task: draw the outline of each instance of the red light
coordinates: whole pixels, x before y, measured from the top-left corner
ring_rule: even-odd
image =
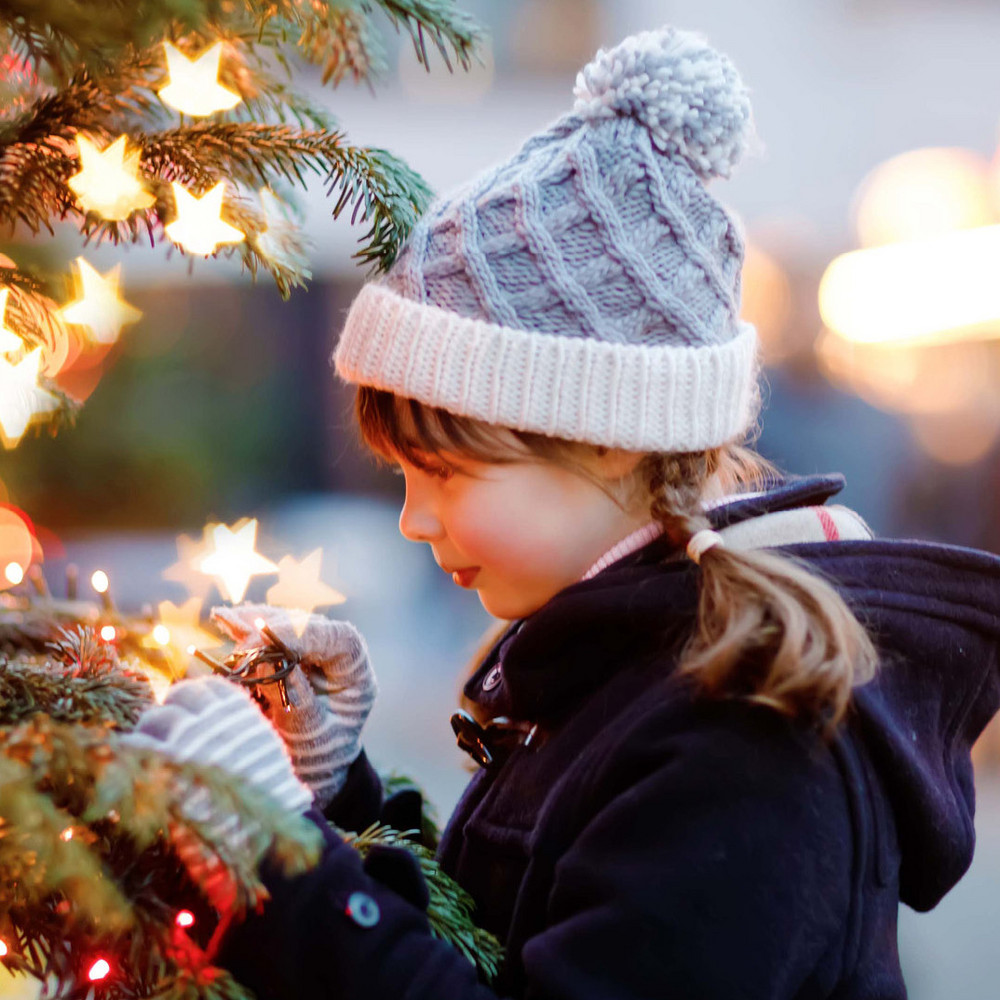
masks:
[[[183,910],[178,912],[175,918],[176,925],[184,928],[192,926],[195,922],[194,914],[187,910]]]
[[[102,980],[107,977],[110,971],[110,966],[108,962],[102,958],[93,963],[88,972],[88,977],[90,981],[95,982]]]

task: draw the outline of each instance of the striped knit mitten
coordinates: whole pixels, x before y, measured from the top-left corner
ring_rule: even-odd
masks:
[[[285,741],[298,777],[312,789],[318,807],[324,810],[343,786],[349,768],[361,751],[361,731],[374,702],[377,689],[364,638],[351,623],[314,614],[298,617],[286,610],[265,605],[245,605],[213,608],[211,618],[235,640],[237,652],[268,644],[256,624],[263,621],[299,659],[301,668],[294,671],[285,679],[291,705],[287,711],[281,704],[272,685],[257,688],[266,697],[265,713]]]
[[[219,766],[234,776],[257,786],[287,812],[301,812],[310,807],[312,794],[296,777],[285,747],[247,691],[219,677],[206,677],[178,682],[169,689],[163,704],[152,706],[143,713],[133,731],[118,737],[120,742],[137,748],[153,750],[176,761]],[[175,850],[194,881],[221,913],[230,909],[235,899],[235,887],[226,867],[197,834],[184,825],[174,824],[170,831]],[[182,816],[212,842],[224,845],[228,854],[235,857],[258,831],[251,819],[248,825],[230,812],[220,813],[205,787],[177,789]]]

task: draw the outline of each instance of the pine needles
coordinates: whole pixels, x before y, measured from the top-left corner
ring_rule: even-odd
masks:
[[[0,161],[0,231],[55,234],[58,222],[76,224],[85,243],[143,243],[202,256],[171,241],[166,228],[179,215],[173,183],[197,197],[225,181],[223,221],[241,230],[245,239],[215,246],[209,254],[238,258],[251,276],[267,272],[284,298],[311,277],[306,243],[298,226],[265,211],[264,198],[292,199],[312,175],[323,179],[333,218],[346,217],[363,228],[353,258],[373,275],[388,270],[432,194],[417,173],[387,150],[354,145],[329,113],[291,86],[301,61],[319,66],[322,82],[335,86],[347,78],[372,85],[389,67],[380,31],[387,24],[410,37],[417,60],[429,70],[429,47],[435,47],[448,67],[469,68],[484,37],[481,28],[449,0],[33,0],[0,0]],[[68,183],[82,172],[81,136],[102,151],[122,135],[138,157],[138,179],[149,196],[123,218],[88,206]],[[169,41],[189,59],[221,43],[218,83],[239,97],[236,107],[197,119],[168,107],[159,93],[171,80],[162,43]],[[65,337],[55,302],[37,293],[30,302],[34,314],[19,327],[28,349],[46,345],[46,334]],[[48,378],[41,385],[61,400],[52,428],[72,421],[74,406]],[[0,288],[20,288],[22,306],[29,297],[23,282],[10,277],[16,263],[0,275]]]

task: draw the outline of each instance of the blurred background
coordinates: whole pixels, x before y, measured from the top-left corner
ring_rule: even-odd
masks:
[[[790,473],[842,471],[848,484],[841,497],[882,536],[918,538],[1000,552],[1000,64],[1000,7],[991,0],[702,0],[464,0],[493,36],[484,65],[467,75],[423,71],[401,43],[395,72],[376,90],[307,88],[336,114],[355,142],[392,149],[442,193],[515,150],[523,139],[571,108],[575,73],[594,53],[631,32],[667,22],[701,31],[733,59],[750,88],[763,149],[714,190],[744,221],[749,248],[744,280],[744,316],[757,324],[765,349],[767,383],[760,451]],[[313,282],[284,303],[266,277],[256,286],[224,259],[195,262],[144,247],[87,251],[100,270],[123,263],[123,295],[144,314],[104,355],[73,371],[73,390],[88,399],[76,426],[56,438],[30,437],[0,457],[0,500],[25,511],[35,524],[53,589],[71,559],[85,577],[102,568],[122,609],[185,599],[184,548],[211,521],[258,518],[257,549],[272,559],[323,549],[323,579],[348,598],[332,612],[355,622],[368,638],[383,690],[369,729],[369,752],[380,767],[408,772],[425,787],[445,819],[468,776],[448,726],[463,668],[490,620],[475,598],[442,576],[426,547],[407,544],[396,531],[402,483],[374,466],[359,449],[350,415],[351,394],[333,380],[329,359],[343,317],[364,276],[351,260],[360,233],[332,218],[320,179],[300,201],[303,226],[313,242]],[[1000,731],[995,724],[976,748],[979,848],[971,873],[930,915],[901,912],[900,949],[912,998],[995,998],[1000,976]],[[256,579],[247,597],[262,600],[267,585]]]

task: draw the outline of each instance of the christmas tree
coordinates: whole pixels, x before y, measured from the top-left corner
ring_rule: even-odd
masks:
[[[427,67],[430,44],[451,64],[468,68],[482,36],[478,27],[446,0],[143,0],[0,0],[0,215],[10,239],[0,258],[0,436],[6,449],[15,447],[30,427],[54,430],[72,420],[78,404],[60,381],[69,357],[106,349],[139,314],[126,300],[120,265],[103,274],[86,260],[86,246],[108,242],[145,243],[193,257],[235,256],[253,276],[266,271],[284,298],[309,278],[307,257],[290,213],[296,188],[317,174],[326,183],[333,217],[346,212],[363,227],[356,259],[372,272],[387,268],[431,194],[421,178],[386,150],[354,146],[328,113],[295,91],[293,82],[302,63],[318,66],[323,83],[373,81],[386,66],[378,18],[410,36],[417,59]],[[319,831],[302,817],[286,814],[262,792],[211,766],[181,764],[121,740],[155,699],[153,680],[181,675],[163,620],[119,614],[104,581],[92,580],[99,602],[80,600],[73,575],[57,597],[50,592],[28,532],[24,552],[0,562],[0,964],[45,983],[58,996],[147,997],[244,997],[249,992],[211,962],[218,935],[204,941],[197,930],[214,911],[237,916],[264,897],[257,866],[266,855],[291,874],[317,861]],[[397,831],[374,829],[351,836],[361,852],[374,842],[406,844],[417,853],[431,888],[430,924],[491,976],[500,957],[496,943],[473,925],[470,899],[438,871],[429,849]],[[70,262],[44,245],[67,225],[78,228],[83,252]],[[199,788],[212,800],[213,815],[198,817],[183,805]],[[235,842],[220,833],[217,816],[236,816],[245,835]],[[231,675],[230,666],[202,654],[207,669]],[[197,639],[196,611],[176,618]],[[255,524],[245,522],[224,530],[237,539]],[[235,603],[244,591],[235,583],[223,591]],[[227,888],[224,907],[213,891],[221,883]],[[62,293],[71,271],[77,292]],[[22,530],[0,520],[0,532]]]

